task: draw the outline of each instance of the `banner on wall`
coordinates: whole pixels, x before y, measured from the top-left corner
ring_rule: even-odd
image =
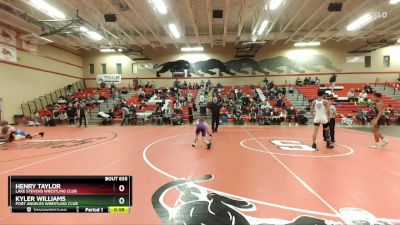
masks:
[[[36,45],[30,40],[22,40],[22,48],[29,51],[37,52],[37,45]]]
[[[15,46],[16,46],[16,32],[3,27],[0,27],[0,42]]]
[[[103,80],[106,84],[110,84],[113,83],[117,84],[121,83],[122,79],[122,75],[120,74],[98,74],[96,78],[97,83],[100,84]]]
[[[15,62],[16,64],[17,60],[17,52],[15,47],[7,46],[9,45],[0,44],[0,60]]]

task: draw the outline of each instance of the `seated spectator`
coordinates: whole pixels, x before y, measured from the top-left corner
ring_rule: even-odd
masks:
[[[298,111],[293,108],[295,107],[291,107],[287,109],[287,117],[289,124],[290,127],[292,125],[292,121],[294,121],[294,122],[297,127],[298,123]]]
[[[297,77],[296,81],[295,82],[296,85],[302,85],[302,81],[301,81],[300,77]]]
[[[123,94],[128,94],[129,92],[127,88],[125,86],[121,92]]]
[[[315,77],[315,83],[316,85],[320,85],[320,79],[317,77]]]
[[[175,101],[174,107],[174,111],[176,114],[180,114],[182,110],[182,103],[181,105],[180,101]]]
[[[280,124],[284,123],[287,117],[287,113],[285,109],[283,111],[282,109],[279,115],[279,124]]]
[[[368,95],[365,90],[362,90],[359,95],[358,98],[358,104],[360,105],[364,103],[365,99],[367,99]]]
[[[60,118],[60,122],[64,122],[68,120],[68,116],[65,110],[63,110],[62,112],[61,110]]]
[[[248,113],[248,118],[250,122],[251,123],[255,124],[256,122],[257,116],[255,108],[251,108],[249,114]]]
[[[354,90],[352,87],[349,92],[347,94],[348,99],[350,102],[354,102],[355,98]]]
[[[316,79],[315,78],[311,78],[310,76],[310,83],[311,85],[315,85],[316,83]]]
[[[364,125],[368,122],[367,117],[367,113],[364,109],[360,109],[362,110],[359,110],[356,116],[356,118],[360,120],[362,124],[363,125]]]
[[[275,125],[280,125],[281,121],[280,123],[279,113],[277,108],[273,108],[273,110],[272,110],[270,115],[271,115],[272,120],[272,124]]]
[[[367,83],[366,85],[365,83],[364,90],[367,91],[365,92],[369,94],[373,93],[373,88]]]
[[[193,83],[189,82],[188,89],[192,90],[193,88],[192,84]]]
[[[61,121],[61,116],[60,118],[61,114],[58,107],[55,107],[52,113],[53,117],[54,121],[55,119],[56,124],[59,124]]]
[[[38,112],[38,111],[35,110],[32,114],[31,116],[31,120],[33,121],[29,121],[28,124],[30,126],[37,126],[41,125],[39,123],[40,116]]]
[[[310,83],[310,79],[307,77],[305,77],[303,83],[305,85],[309,85]]]
[[[340,114],[341,122],[343,124],[348,125],[352,125],[353,121],[353,120],[352,116],[348,115]]]
[[[385,117],[386,117],[386,121],[387,125],[390,125],[390,119],[394,117],[394,111],[392,107],[393,106],[389,104],[387,108],[384,113]]]
[[[236,108],[234,111],[234,124],[237,125],[243,125],[243,121],[241,109],[240,108]]]

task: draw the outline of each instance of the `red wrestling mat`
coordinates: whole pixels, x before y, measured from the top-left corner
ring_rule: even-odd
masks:
[[[47,132],[44,138],[37,137],[31,140],[4,144],[0,145],[0,190],[5,198],[7,191],[7,177],[13,175],[133,175],[133,205],[130,214],[62,214],[10,213],[5,199],[0,206],[0,224],[7,224],[276,224],[310,225],[315,224],[400,224],[400,155],[398,149],[400,139],[390,137],[390,143],[382,149],[376,150],[367,147],[373,143],[373,134],[340,128],[336,132],[336,147],[332,150],[325,149],[322,141],[318,141],[319,151],[311,151],[307,146],[311,144],[312,127],[291,127],[277,126],[255,127],[245,126],[221,127],[220,132],[212,136],[212,148],[209,152],[199,143],[195,149],[191,147],[195,127],[185,126],[174,126],[144,127],[106,127],[74,128],[66,127],[46,128],[28,128],[29,133],[43,129]]]

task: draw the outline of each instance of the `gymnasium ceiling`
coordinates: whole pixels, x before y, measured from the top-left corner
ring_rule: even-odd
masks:
[[[104,38],[100,41],[94,41],[80,34],[57,34],[45,37],[52,40],[57,44],[76,49],[91,49],[103,46],[124,46],[138,49],[143,48],[162,48],[169,45],[178,47],[202,45],[207,46],[224,45],[228,43],[236,43],[247,42],[251,40],[251,34],[258,29],[263,20],[267,19],[269,23],[263,34],[257,36],[257,41],[265,40],[267,45],[272,45],[281,42],[288,44],[292,44],[297,41],[319,41],[323,43],[330,40],[340,41],[345,40],[353,41],[358,40],[397,40],[400,36],[400,3],[393,5],[389,4],[389,0],[285,0],[283,5],[273,11],[264,9],[272,0],[163,0],[167,7],[167,15],[162,15],[153,8],[149,0],[44,0],[64,13],[67,18],[75,19],[77,9],[80,17],[95,27]],[[32,33],[41,34],[46,30],[35,24],[35,20],[53,19],[30,5],[28,0],[0,0],[0,24],[13,28],[22,33]],[[383,18],[378,18],[358,31],[346,32],[346,25],[368,12],[379,12]],[[328,4],[334,2],[344,3],[341,12],[328,12]],[[168,23],[175,23],[181,34],[181,38],[174,38],[168,28]],[[115,13],[117,17],[117,22],[105,22],[103,15],[107,13]],[[224,10],[223,19],[213,19],[212,10]],[[52,22],[47,25],[52,26],[57,23]],[[30,18],[30,22],[26,21],[26,16]]]

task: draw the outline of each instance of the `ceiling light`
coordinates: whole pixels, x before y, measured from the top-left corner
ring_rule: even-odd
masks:
[[[200,46],[201,47],[182,47],[181,50],[183,52],[197,52],[204,51],[204,48]]]
[[[108,53],[111,52],[115,52],[115,49],[107,48],[103,48],[105,49],[100,49],[100,52]]]
[[[66,17],[64,13],[52,6],[46,2],[42,0],[30,0],[30,1],[34,7],[46,14],[52,17],[59,19],[66,19]]]
[[[174,37],[174,38],[178,39],[180,38],[180,34],[178,30],[176,25],[174,24],[169,24],[168,27],[170,31]]]
[[[298,42],[294,44],[295,47],[299,47],[314,46],[319,46],[320,44],[320,42]]]
[[[400,0],[390,0],[389,3],[389,4],[394,5],[400,2]]]
[[[269,21],[268,20],[264,20],[258,30],[257,34],[259,35],[263,34],[265,30],[268,25]]]
[[[84,32],[88,32],[89,31],[86,27],[82,26],[78,29],[80,29],[80,31]]]
[[[265,7],[265,10],[268,10],[268,8],[273,11],[274,10],[278,9],[282,4],[283,2],[283,0],[270,0],[269,4]]]
[[[117,49],[118,52],[122,52],[124,50],[122,49]]]
[[[167,14],[167,8],[165,2],[162,0],[150,0],[151,5],[155,8],[157,12],[164,15]]]
[[[103,38],[101,35],[96,32],[92,31],[89,31],[85,34],[87,34],[87,36],[93,40],[98,41],[102,40]]]
[[[397,41],[397,43],[400,43],[400,37]]]
[[[361,28],[374,20],[374,18],[372,14],[371,13],[367,13],[365,14],[354,21],[347,26],[346,29],[348,31],[353,31]]]

